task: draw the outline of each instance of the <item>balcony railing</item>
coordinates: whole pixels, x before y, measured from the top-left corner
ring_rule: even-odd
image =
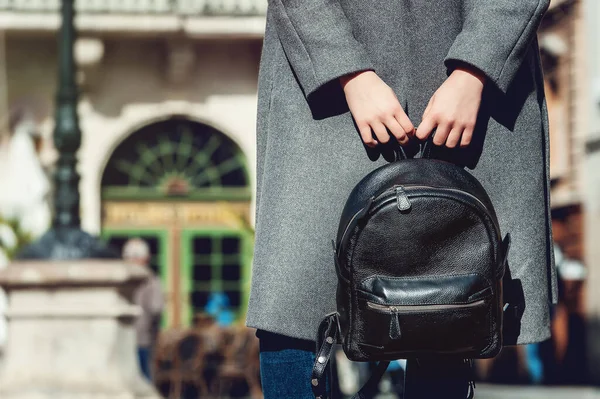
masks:
[[[75,5],[78,12],[82,14],[135,14],[139,15],[166,14],[197,16],[265,16],[267,5],[267,0],[76,0]],[[7,11],[26,14],[35,13],[47,13],[58,12],[61,0],[0,0],[0,12]]]

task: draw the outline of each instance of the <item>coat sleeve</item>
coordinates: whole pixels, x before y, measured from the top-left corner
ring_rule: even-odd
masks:
[[[269,0],[276,32],[279,38],[288,61],[291,65],[307,98],[313,94],[323,85],[346,74],[363,70],[375,69],[362,44],[357,41],[353,35],[351,26],[338,0]]]
[[[446,66],[451,69],[459,63],[465,63],[475,67],[483,72],[502,92],[506,92],[526,55],[534,38],[542,18],[549,5],[550,0],[464,0],[464,20],[462,30],[453,43],[445,59]]]

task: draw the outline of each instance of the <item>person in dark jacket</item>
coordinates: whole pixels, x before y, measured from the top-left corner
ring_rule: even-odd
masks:
[[[454,0],[436,1],[414,0],[270,0],[260,66],[257,129],[256,239],[247,325],[258,329],[262,347],[261,362],[265,398],[311,398],[310,377],[317,328],[324,315],[334,311],[336,282],[330,243],[335,236],[342,209],[351,189],[368,173],[389,161],[385,150],[392,141],[404,146],[433,136],[437,157],[459,164],[477,177],[489,194],[498,215],[501,230],[512,233],[505,298],[511,304],[513,319],[506,318],[505,344],[524,344],[542,341],[550,337],[550,304],[556,301],[556,278],[552,249],[549,198],[549,149],[547,112],[536,32],[550,0]],[[406,397],[465,398],[467,382],[463,365],[435,359],[408,360]],[[443,370],[457,370],[453,376]],[[423,382],[412,386],[410,380]]]

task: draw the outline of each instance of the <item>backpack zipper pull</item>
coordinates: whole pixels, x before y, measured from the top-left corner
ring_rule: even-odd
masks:
[[[401,338],[401,333],[399,321],[399,316],[398,311],[394,306],[390,307],[391,317],[389,333],[389,337],[393,340],[396,340]]]
[[[408,196],[405,191],[403,186],[397,186],[396,189],[397,208],[401,211],[407,211],[411,209],[411,204],[409,200]]]

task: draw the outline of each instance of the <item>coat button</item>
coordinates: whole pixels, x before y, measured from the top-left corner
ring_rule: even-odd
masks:
[[[316,379],[312,379],[311,382],[313,386],[318,386],[318,380]]]
[[[326,360],[325,357],[321,356],[318,359],[318,363],[323,364],[324,364]]]
[[[333,342],[333,338],[331,337],[327,337],[326,340],[327,343],[332,344]]]

